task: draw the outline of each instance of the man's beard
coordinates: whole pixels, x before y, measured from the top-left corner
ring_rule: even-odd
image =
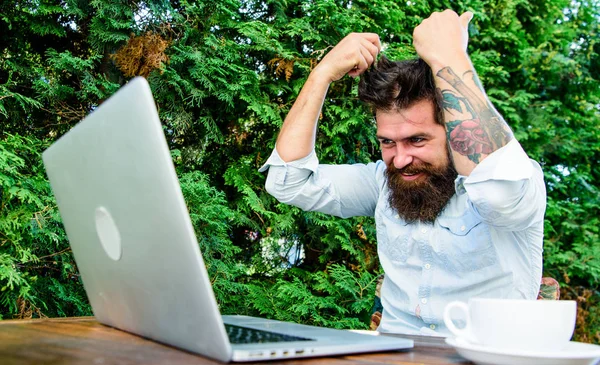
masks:
[[[402,218],[409,223],[422,222],[433,223],[443,210],[451,197],[455,194],[455,188],[454,181],[458,175],[451,162],[444,167],[437,168],[428,163],[421,163],[418,165],[411,164],[401,169],[396,169],[392,162],[387,166],[386,175],[388,188],[390,189],[388,200],[389,204],[398,214]],[[413,181],[407,181],[402,177],[402,173],[417,174],[422,172],[426,176],[421,176]]]

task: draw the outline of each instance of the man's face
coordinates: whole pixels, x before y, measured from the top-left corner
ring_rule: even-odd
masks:
[[[387,167],[386,175],[390,192],[390,205],[408,222],[422,221],[431,223],[439,215],[454,192],[454,180],[457,175],[450,161],[446,140],[446,128],[435,121],[433,102],[427,100],[423,100],[403,110],[377,111],[376,115],[377,125],[377,135],[382,151],[382,158]]]
[[[389,167],[392,163],[396,169],[401,170],[409,166],[418,167],[427,164],[437,168],[445,168],[449,163],[447,148],[446,128],[435,121],[433,103],[428,100],[423,100],[406,109],[387,111],[377,111],[376,115],[377,125],[377,137],[380,142],[383,160]],[[409,171],[401,174],[406,181],[418,181],[424,178],[424,174],[414,174]]]

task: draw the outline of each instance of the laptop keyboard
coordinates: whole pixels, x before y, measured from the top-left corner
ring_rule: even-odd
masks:
[[[279,342],[308,341],[315,341],[311,339],[288,335],[267,331],[227,324],[225,324],[226,331],[228,335],[229,339],[232,344],[268,343]]]

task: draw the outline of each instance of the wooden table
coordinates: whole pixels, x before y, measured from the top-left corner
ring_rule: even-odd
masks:
[[[91,364],[95,365],[122,364],[221,364],[212,360],[138,337],[134,335],[100,324],[91,317],[64,318],[0,321],[0,364],[66,364]],[[283,364],[287,365],[298,364],[314,365],[319,364],[349,365],[386,364],[471,364],[458,355],[454,349],[446,345],[441,339],[416,336],[410,336],[415,342],[415,348],[407,351],[308,359],[304,359],[262,362],[263,365]]]

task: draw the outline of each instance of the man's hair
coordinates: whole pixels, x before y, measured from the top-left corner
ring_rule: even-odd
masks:
[[[421,59],[416,59],[392,62],[383,55],[374,68],[364,73],[359,83],[358,94],[360,100],[368,104],[375,113],[377,110],[386,111],[406,109],[423,100],[429,100],[433,102],[435,111],[435,118],[437,123],[443,125],[443,116],[440,102],[435,85],[431,69],[427,63]]]

